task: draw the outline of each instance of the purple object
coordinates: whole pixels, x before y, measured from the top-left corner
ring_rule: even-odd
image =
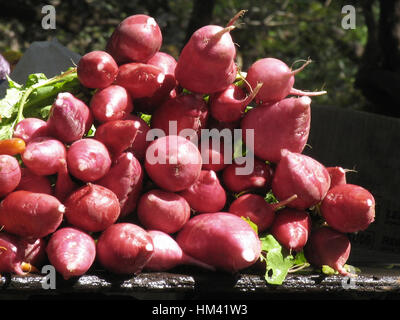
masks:
[[[10,69],[10,65],[6,59],[0,54],[0,82],[6,79],[6,75],[9,75],[11,70]]]

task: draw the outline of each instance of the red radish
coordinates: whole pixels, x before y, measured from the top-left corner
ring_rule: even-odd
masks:
[[[178,61],[175,72],[175,77],[181,86],[192,92],[204,94],[209,94],[221,91],[225,89],[234,82],[237,74],[237,68],[234,60],[236,56],[236,49],[229,32],[235,28],[234,26],[222,27],[214,25],[207,25],[194,32],[190,39],[181,52]]]
[[[278,102],[291,94],[299,96],[302,95],[313,96],[325,94],[327,91],[315,92],[304,92],[293,88],[295,80],[295,75],[304,69],[312,61],[309,60],[303,64],[300,68],[293,71],[281,60],[274,58],[264,58],[258,60],[251,65],[247,72],[246,80],[254,89],[259,83],[263,83],[263,86],[256,96],[256,102],[265,104]]]
[[[240,87],[234,84],[230,84],[225,90],[210,95],[210,107],[211,115],[217,120],[223,122],[233,122],[237,121],[241,119],[245,112],[246,107],[251,103],[263,84],[258,84],[250,94],[246,95],[245,91]]]
[[[89,232],[96,232],[103,231],[112,224],[116,222],[120,214],[120,208],[118,199],[114,192],[102,186],[89,183],[87,185],[80,188],[72,193],[65,202],[65,217],[70,224],[82,230]]]
[[[69,148],[67,156],[67,163],[70,174],[76,178],[85,182],[93,182],[103,177],[109,170],[111,166],[111,160],[110,155],[105,145],[101,142],[92,138],[86,138],[74,142]]]
[[[80,83],[84,86],[88,88],[94,88],[98,89],[107,87],[113,83],[115,79],[118,72],[118,66],[112,56],[106,52],[97,50],[88,53],[81,57],[77,67],[77,72]]]
[[[97,258],[100,264],[107,270],[117,274],[139,274],[151,258],[154,252],[154,248],[151,236],[143,228],[131,223],[116,223],[107,228],[100,236],[97,242]]]
[[[205,213],[197,215],[189,220],[177,235],[176,241],[185,253],[198,260],[222,270],[230,272],[237,272],[254,264],[259,258],[261,251],[261,244],[257,235],[250,225],[241,218],[230,213],[222,212],[216,213]]]
[[[156,53],[160,50],[162,43],[162,33],[156,21],[152,17],[142,14],[137,14],[125,18],[117,27],[112,34],[107,44],[106,51],[112,55],[118,64],[134,61],[144,62],[149,60]]]
[[[150,129],[150,126],[142,119],[138,116],[131,114],[125,119],[128,120],[132,120],[134,121],[139,125],[136,137],[133,142],[130,148],[127,149],[127,152],[132,152],[138,160],[143,161],[145,156],[146,150],[151,141],[148,141],[146,138],[148,133]]]
[[[151,97],[156,94],[164,84],[165,76],[162,69],[152,65],[141,63],[127,63],[119,67],[118,75],[116,79],[115,84],[123,87],[130,93],[132,99],[137,99],[142,98]]]
[[[263,197],[257,194],[244,194],[236,199],[232,202],[229,208],[229,212],[238,216],[241,217],[249,218],[252,222],[256,224],[259,232],[262,232],[270,228],[276,216],[275,212],[279,209],[283,207],[298,197],[294,195],[283,201],[276,203],[271,204],[267,202]]]
[[[55,186],[54,194],[57,199],[59,199],[59,201],[64,202],[69,196],[72,192],[79,188],[79,185],[74,181],[73,180],[69,173],[66,161],[62,161],[62,165],[57,175]]]
[[[329,227],[325,226],[312,231],[307,244],[304,249],[304,252],[308,262],[316,266],[320,267],[324,265],[327,265],[336,270],[341,274],[345,276],[351,276],[353,275],[346,271],[344,266],[349,257],[351,249],[351,244],[347,236]]]
[[[202,140],[201,147],[202,163],[203,161],[202,170],[212,170],[215,172],[221,171],[227,167],[232,161],[232,148],[225,150],[225,142],[223,138],[218,140],[214,140],[212,137],[208,139],[208,145],[202,143],[206,140]]]
[[[173,135],[163,137],[159,138],[151,143],[147,149],[146,153],[145,166],[146,171],[150,178],[160,187],[168,191],[177,192],[186,189],[196,181],[200,175],[202,164],[201,154],[195,144],[182,137]]]
[[[124,217],[130,213],[133,212],[136,207],[142,189],[143,181],[143,171],[140,163],[131,152],[122,153],[118,158],[116,158],[107,174],[95,183],[105,187],[114,192],[118,199],[121,208],[120,217]]]
[[[24,259],[24,250],[21,249],[21,240],[17,237],[11,234],[9,234],[4,231],[0,233],[0,273],[10,273],[20,275],[24,275],[26,274],[23,269]]]
[[[289,207],[301,210],[309,209],[323,200],[329,189],[330,185],[330,177],[328,172],[322,164],[316,160],[308,156],[298,153],[294,153],[284,149],[282,152],[282,156],[275,170],[272,182],[272,190],[275,196],[280,200],[286,199],[292,195],[297,193],[297,199],[288,204]]]
[[[135,104],[141,112],[148,114],[152,114],[154,111],[160,105],[167,99],[175,94],[174,92],[177,85],[177,82],[175,78],[175,70],[177,63],[174,57],[164,52],[157,52],[153,57],[145,63],[161,68],[165,76],[163,83],[159,90],[150,97],[143,98],[135,100]]]
[[[247,164],[240,164],[233,163],[228,165],[223,171],[222,176],[222,180],[225,187],[229,190],[236,193],[244,191],[259,190],[263,190],[267,188],[271,181],[272,176],[270,167],[267,163],[256,158],[254,158],[254,168],[250,175],[242,175],[237,173],[236,170],[238,168],[243,167]]]
[[[134,107],[132,100],[129,93],[124,87],[116,85],[111,85],[98,91],[93,95],[90,101],[90,108],[92,112],[95,119],[100,122],[103,123],[108,121],[119,120],[123,119],[129,114],[133,111]]]
[[[88,234],[78,229],[69,227],[64,227],[52,234],[48,243],[46,250],[50,263],[55,267],[56,271],[60,273],[66,281],[67,280],[73,277],[84,275],[90,268],[95,260],[96,254],[96,244],[92,237]]]
[[[25,141],[25,143],[29,143],[33,138],[48,136],[47,122],[41,119],[37,118],[26,118],[17,123],[14,129],[13,138],[19,138]]]
[[[153,271],[167,271],[181,265],[191,265],[210,270],[216,269],[191,257],[184,253],[180,247],[174,239],[168,234],[164,232],[157,230],[149,230],[148,232],[152,239],[154,247],[154,252],[149,262],[146,264],[145,269]]]
[[[28,264],[34,268],[37,268],[44,264],[44,263],[47,259],[46,249],[47,243],[45,239],[44,238],[40,238],[33,241],[27,241],[23,239],[20,239],[20,246],[24,251],[23,257],[24,255],[23,261]]]
[[[40,193],[36,193],[20,190],[8,194],[1,203],[0,208],[0,225],[4,225],[4,230],[8,232],[30,240],[44,237],[52,233],[58,228],[62,221],[65,208],[58,199],[51,195]]]
[[[68,92],[64,92],[58,94],[56,99],[51,108],[49,117],[47,123],[49,134],[59,140],[65,143],[71,143],[82,138],[85,133],[89,131],[93,121],[93,117],[90,109],[85,103]]]
[[[308,213],[304,211],[289,208],[285,208],[280,211],[276,216],[271,227],[271,233],[280,244],[289,250],[292,250],[297,252],[302,250],[306,244],[308,240],[311,229],[311,219]]]
[[[0,198],[8,194],[16,189],[19,184],[21,180],[21,169],[19,164],[16,158],[12,156],[6,155],[0,155]]]
[[[169,234],[172,234],[180,230],[189,219],[191,213],[189,204],[184,197],[172,192],[155,189],[147,192],[140,197],[137,209],[137,215],[142,225],[147,229],[152,229],[162,231]]]
[[[329,167],[325,168],[327,169],[331,179],[330,189],[337,185],[347,184],[346,176],[346,172],[348,172],[343,168],[339,166],[334,166],[336,167]]]
[[[310,109],[311,99],[307,97],[289,98],[280,101],[272,105],[260,105],[248,111],[242,120],[241,125],[243,135],[243,139],[246,143],[245,131],[249,129],[254,129],[254,155],[261,159],[276,163],[280,160],[281,150],[286,149],[292,152],[301,153],[305,148],[309,135],[311,119],[311,113]]]
[[[137,121],[129,120],[115,120],[104,123],[97,127],[94,138],[97,140],[102,142],[109,150],[113,157],[117,156],[131,147],[138,133],[140,125]]]
[[[322,202],[320,208],[321,213],[330,227],[340,232],[347,233],[351,233],[365,230],[375,219],[375,200],[372,194],[367,190],[361,186],[350,184],[340,184],[329,190]]]
[[[22,155],[22,160],[25,166],[29,168],[34,174],[39,175],[52,175],[57,173],[60,168],[62,161],[66,159],[67,152],[65,147],[63,143],[56,139],[49,137],[39,137],[32,140],[28,143],[24,152]]]
[[[26,166],[21,169],[21,179],[19,184],[15,190],[22,190],[53,195],[53,189],[50,180],[48,176],[40,176],[35,174],[30,170]]]
[[[188,188],[180,192],[180,195],[184,197],[187,201],[192,209],[199,213],[209,212],[207,213],[217,212],[221,211],[225,206],[227,199],[226,193],[224,189],[221,185],[217,175],[214,171],[202,170],[200,175],[198,179]]]
[[[187,95],[180,95],[174,98],[169,99],[156,109],[151,119],[151,127],[157,129],[163,130],[166,135],[184,135],[182,130],[187,129],[192,129],[199,137],[201,129],[206,127],[206,123],[208,118],[208,108],[206,103],[201,95],[185,94]],[[170,127],[173,122],[176,121],[176,127],[171,132]],[[189,137],[194,136],[189,131]]]

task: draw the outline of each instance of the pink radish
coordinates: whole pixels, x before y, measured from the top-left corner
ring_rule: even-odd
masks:
[[[149,131],[151,129],[149,125],[142,119],[138,116],[131,114],[125,119],[128,120],[132,120],[136,122],[138,126],[138,129],[136,137],[133,142],[131,146],[127,150],[127,152],[132,152],[139,161],[143,161],[145,156],[146,150],[151,141],[148,141],[146,138]]]
[[[80,59],[77,68],[78,79],[82,85],[88,88],[94,88],[99,89],[107,87],[113,83],[115,79],[118,72],[118,66],[112,56],[106,52],[97,50],[98,51],[93,51],[86,54]]]
[[[39,239],[27,241],[23,239],[20,239],[20,247],[23,252],[23,261],[31,266],[32,270],[41,266],[46,262],[47,258],[46,250],[47,242],[44,238],[39,238]]]
[[[180,230],[189,219],[191,214],[190,207],[185,198],[176,193],[155,189],[154,189],[147,192],[140,197],[137,209],[137,216],[142,225],[147,229],[152,229],[162,231],[169,234],[172,234]]]
[[[152,17],[142,14],[136,14],[125,18],[117,27],[112,34],[107,44],[106,51],[112,55],[118,64],[134,61],[143,62],[147,61],[159,51],[162,44],[162,33],[156,21]]]
[[[129,120],[115,120],[104,123],[97,127],[94,138],[97,140],[102,142],[108,149],[113,157],[117,157],[123,152],[132,147],[132,145],[138,133],[140,125],[137,121]]]
[[[208,138],[208,146],[202,143],[201,146],[202,163],[203,161],[202,170],[212,170],[215,172],[221,171],[227,167],[231,162],[232,160],[232,149],[225,150],[225,142],[223,138],[219,139],[215,143],[213,138]]]
[[[120,214],[120,218],[125,217],[136,209],[137,203],[143,187],[143,172],[141,164],[131,152],[125,152],[116,158],[107,174],[95,183],[105,187],[114,192],[118,199],[121,210]]]
[[[118,223],[110,226],[99,236],[97,243],[97,258],[100,264],[107,270],[117,274],[139,274],[151,258],[154,252],[154,248],[151,236],[143,228],[131,223]]]
[[[331,183],[330,188],[332,188],[337,185],[347,184],[346,176],[347,170],[339,166],[334,166],[336,167],[329,167],[325,168],[327,169],[331,179]]]
[[[310,109],[311,99],[307,97],[299,98],[288,98],[271,105],[260,105],[248,111],[241,122],[241,127],[243,134],[243,139],[246,143],[245,131],[254,129],[254,153],[258,158],[272,162],[277,163],[280,159],[282,149],[287,149],[292,152],[301,153],[304,149],[308,140],[311,120],[311,113]]]
[[[93,182],[102,178],[109,170],[111,166],[111,157],[105,145],[101,142],[92,138],[84,138],[73,143],[68,150],[67,159],[67,163],[70,174],[76,178],[85,182]]]
[[[241,119],[245,112],[246,107],[251,103],[263,84],[258,84],[250,94],[246,95],[245,91],[240,87],[234,84],[230,84],[225,90],[210,95],[210,107],[211,115],[217,120],[223,122],[233,122],[237,121]]]
[[[72,192],[79,188],[79,185],[74,181],[69,173],[66,161],[62,161],[62,165],[57,175],[56,181],[54,189],[54,194],[57,199],[62,202],[64,202],[69,196]]]
[[[197,147],[190,141],[182,137],[173,135],[163,137],[159,138],[151,143],[147,149],[146,153],[145,166],[146,171],[150,178],[160,187],[168,191],[176,192],[181,191],[187,188],[197,180],[201,173],[202,161],[201,155]]]
[[[15,190],[20,183],[21,179],[21,169],[19,164],[16,158],[12,156],[8,155],[0,155],[0,198],[6,195]]]
[[[43,137],[48,136],[47,122],[38,118],[26,118],[22,120],[15,126],[13,136],[15,138],[19,138],[25,141],[25,143],[29,143],[33,139],[39,137]]]
[[[156,109],[151,119],[151,127],[157,129],[163,130],[166,135],[179,135],[183,134],[182,130],[187,129],[192,129],[199,137],[201,128],[205,128],[209,113],[207,105],[201,95],[185,94],[187,95],[180,95],[174,98],[169,99]],[[170,132],[170,124],[174,121],[176,121],[176,132]]]
[[[0,225],[4,225],[4,230],[8,232],[30,240],[44,237],[55,231],[60,225],[62,221],[65,208],[58,199],[51,195],[40,193],[35,193],[21,190],[15,191],[7,195],[1,203],[0,208]]]
[[[227,200],[227,196],[225,190],[221,185],[218,177],[214,171],[206,170],[202,170],[200,175],[198,179],[188,188],[180,192],[180,195],[184,197],[194,211],[201,213],[208,212],[208,213],[221,211],[225,206]]]
[[[46,250],[50,263],[55,267],[56,271],[60,273],[65,280],[75,277],[83,275],[89,270],[95,260],[96,254],[96,244],[92,237],[88,234],[78,229],[69,227],[64,227],[52,234],[48,243]]]
[[[297,210],[289,208],[285,208],[280,211],[276,216],[271,227],[271,233],[279,243],[287,249],[290,250],[297,251],[295,252],[301,251],[306,244],[308,240],[311,229],[311,219],[309,215],[306,211]]]
[[[148,232],[152,239],[154,247],[154,252],[149,262],[146,264],[145,269],[153,271],[168,271],[178,266],[183,265],[190,265],[210,270],[214,270],[214,268],[191,257],[184,253],[176,241],[168,234],[164,232],[157,230],[149,230]]]
[[[50,180],[48,176],[42,176],[34,174],[33,172],[26,167],[22,167],[21,170],[21,179],[19,184],[15,190],[21,190],[34,192],[39,193],[43,193],[53,195],[54,191]]]
[[[320,267],[324,265],[327,265],[336,270],[341,274],[345,276],[353,276],[352,274],[346,271],[344,266],[349,257],[351,249],[351,244],[347,236],[329,227],[322,227],[312,231],[307,244],[304,249],[304,252],[308,262],[315,266]]]
[[[298,153],[294,153],[284,149],[282,152],[282,157],[276,168],[272,182],[272,190],[275,196],[280,200],[286,199],[295,193],[299,197],[287,206],[300,210],[304,210],[313,207],[323,200],[329,189],[330,185],[330,177],[328,172],[322,164],[316,160],[308,156]]]
[[[230,272],[237,272],[254,264],[259,258],[261,251],[261,243],[256,233],[248,223],[239,217],[230,213],[222,212],[216,213],[205,213],[197,215],[189,220],[178,234],[176,240],[184,252],[192,257],[216,268]]]
[[[265,162],[255,158],[254,161],[254,168],[250,175],[241,175],[236,172],[236,169],[245,166],[245,164],[241,164],[239,165],[235,163],[229,164],[223,171],[222,176],[222,180],[223,184],[229,191],[236,192],[248,191],[257,190],[263,190],[267,188],[271,181],[272,175],[271,167]]]
[[[256,96],[256,102],[266,104],[275,103],[285,98],[289,95],[305,96],[313,96],[325,94],[325,91],[317,92],[304,92],[293,88],[295,80],[295,75],[304,69],[312,61],[309,60],[303,64],[300,68],[293,71],[281,60],[273,58],[264,58],[258,60],[251,65],[247,72],[246,80],[254,89],[259,83],[263,83],[263,86]]]
[[[50,135],[65,143],[71,143],[82,138],[87,131],[88,133],[93,121],[93,116],[90,109],[85,103],[68,92],[64,92],[58,94],[56,99],[51,108],[49,117],[47,123],[48,130]]]
[[[112,224],[116,222],[120,214],[120,208],[117,196],[110,190],[102,186],[90,183],[80,188],[72,193],[65,201],[65,215],[66,219],[71,225],[87,232],[96,232],[103,231]]]
[[[235,28],[234,26],[222,27],[214,25],[208,25],[196,30],[181,52],[178,61],[175,72],[175,77],[181,86],[192,92],[204,94],[209,94],[221,91],[225,89],[234,82],[237,74],[237,68],[234,60],[236,56],[236,49],[229,32]]]
[[[103,123],[108,121],[119,120],[123,119],[129,114],[133,111],[134,107],[132,100],[129,93],[124,87],[116,85],[111,85],[96,92],[95,92],[90,101],[90,108],[92,112],[95,119],[100,122]]]
[[[244,194],[236,199],[232,202],[229,208],[229,212],[236,215],[240,217],[249,218],[252,222],[256,224],[259,232],[262,232],[270,228],[274,220],[276,215],[276,211],[280,209],[298,197],[294,195],[283,201],[276,203],[271,204],[267,202],[263,197],[257,194]]]
[[[361,186],[350,184],[340,184],[329,190],[322,202],[320,208],[321,213],[330,227],[340,232],[347,233],[351,233],[365,230],[375,219],[375,200],[372,194],[367,190]]]
[[[39,137],[32,140],[28,143],[24,152],[22,155],[22,160],[25,166],[29,168],[34,174],[39,175],[52,175],[57,173],[63,160],[65,160],[67,153],[66,148],[63,143],[56,139],[48,137]]]
[[[25,275],[26,271],[25,269],[28,265],[28,267],[32,266],[24,261],[24,251],[21,245],[21,240],[16,236],[3,231],[0,234],[0,273],[10,273],[20,275]]]
[[[115,84],[123,87],[130,93],[132,99],[135,99],[151,97],[164,85],[165,75],[162,69],[152,65],[141,63],[127,63],[119,67],[118,75],[116,79]]]

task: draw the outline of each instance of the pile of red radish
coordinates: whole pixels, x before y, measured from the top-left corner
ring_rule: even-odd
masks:
[[[257,61],[244,74],[236,66],[236,47],[230,35],[241,12],[225,26],[207,25],[196,31],[185,46],[177,60],[161,51],[162,35],[159,27],[152,17],[140,14],[131,16],[122,21],[112,34],[104,51],[93,51],[83,56],[76,67],[81,86],[93,91],[90,101],[84,101],[68,92],[60,93],[54,101],[47,121],[28,117],[16,125],[12,141],[0,141],[14,150],[21,141],[26,144],[16,152],[0,154],[0,271],[18,274],[40,270],[41,265],[50,262],[65,279],[85,274],[97,267],[118,274],[137,274],[143,271],[167,271],[185,263],[210,270],[237,272],[256,264],[262,253],[260,236],[268,232],[285,248],[294,252],[304,251],[307,260],[316,267],[327,265],[344,275],[350,274],[343,268],[351,252],[348,234],[365,230],[375,219],[375,202],[371,193],[362,187],[347,183],[345,170],[339,167],[328,168],[316,160],[303,154],[309,135],[311,98],[325,92],[306,92],[293,88],[295,77],[310,61],[294,71],[277,58],[264,58]],[[219,137],[221,145],[217,148],[209,143],[207,149],[193,142],[193,136],[198,136],[202,146],[213,139],[201,137],[203,128],[232,133],[240,129],[247,154],[253,156],[253,168],[243,175],[244,164],[235,162],[232,143]],[[271,192],[279,202],[268,203],[264,197]],[[317,211],[319,224],[312,223]],[[257,232],[246,219],[258,226]],[[88,136],[91,127],[96,132]]]

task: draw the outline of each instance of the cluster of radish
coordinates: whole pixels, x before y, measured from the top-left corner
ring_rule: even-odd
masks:
[[[145,15],[134,15],[123,20],[113,33],[104,51],[93,51],[83,56],[76,68],[82,86],[94,90],[90,100],[85,102],[68,92],[59,93],[53,104],[47,121],[34,118],[23,119],[15,128],[14,137],[27,143],[20,154],[21,162],[11,155],[0,155],[0,226],[0,271],[22,274],[48,260],[65,279],[84,274],[95,265],[115,274],[137,274],[143,270],[169,270],[181,264],[191,264],[201,268],[234,272],[250,267],[258,261],[262,252],[260,234],[269,232],[286,248],[295,252],[303,250],[309,262],[317,266],[328,265],[343,274],[349,274],[343,267],[350,253],[350,242],[346,234],[365,230],[374,219],[374,198],[366,189],[346,182],[346,171],[339,167],[329,168],[302,153],[307,141],[310,128],[310,98],[325,92],[305,92],[293,88],[294,78],[309,62],[294,71],[280,60],[269,58],[259,59],[243,74],[235,64],[236,48],[230,34],[240,13],[225,26],[206,25],[194,33],[177,60],[160,50],[163,38],[155,19]],[[240,176],[236,170],[241,164],[224,162],[224,148],[202,150],[186,137],[169,133],[171,120],[176,122],[178,131],[191,129],[198,133],[205,128],[254,130],[253,144],[254,168],[250,174]],[[316,226],[312,224],[311,210],[317,208],[326,223]],[[167,135],[150,141],[148,135],[151,129],[162,129]],[[272,192],[279,203],[269,203],[264,199],[267,192]],[[154,162],[149,155],[164,155],[165,163]],[[141,114],[152,115],[150,124],[140,118]],[[252,228],[247,219],[257,225],[258,231]],[[211,157],[222,160],[206,162]],[[94,126],[94,135],[87,134]]]

